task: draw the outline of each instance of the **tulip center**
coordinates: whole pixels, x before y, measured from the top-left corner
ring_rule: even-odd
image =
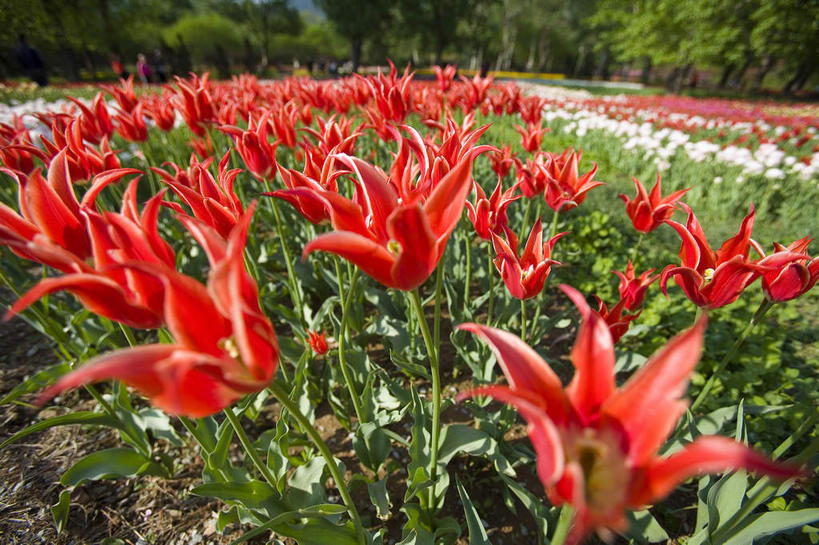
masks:
[[[228,353],[230,357],[238,360],[240,357],[240,352],[236,343],[233,337],[228,337],[222,339],[217,343],[218,347]]]
[[[629,471],[627,467],[625,457],[615,437],[591,428],[585,428],[573,443],[569,456],[581,466],[583,472],[585,500],[591,510],[599,512],[606,512],[610,510],[621,510],[626,499],[629,477]]]
[[[394,240],[390,240],[387,244],[387,248],[389,252],[395,256],[396,256],[400,253],[402,248],[400,243],[398,241]]]
[[[715,270],[712,268],[707,268],[704,272],[704,278],[706,282],[710,282],[712,279],[714,275]]]

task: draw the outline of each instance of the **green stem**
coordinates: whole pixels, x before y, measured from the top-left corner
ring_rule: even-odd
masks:
[[[438,348],[433,345],[433,339],[424,315],[423,306],[418,290],[416,289],[410,292],[411,298],[425,344],[430,361],[430,366],[432,382],[433,400],[430,467],[429,471],[430,479],[434,484],[437,480],[440,425],[441,393],[439,371]],[[436,501],[434,489],[436,485],[430,487],[429,507],[434,508]]]
[[[635,245],[632,249],[631,254],[631,259],[632,265],[636,266],[638,253],[641,246],[645,237],[645,233],[641,232]]]
[[[433,328],[434,344],[436,351],[436,359],[440,362],[440,329],[441,313],[440,308],[442,288],[442,282],[445,266],[439,262],[436,274],[434,308],[434,317]]]
[[[329,470],[335,482],[340,495],[346,507],[358,534],[362,545],[367,544],[366,532],[362,524],[359,514],[350,494],[345,481],[331,452],[321,437],[309,421],[301,412],[298,406],[277,383],[274,382],[268,387],[280,402],[296,420],[300,426],[319,450],[326,461]]]
[[[466,269],[464,291],[464,308],[466,308],[469,303],[469,295],[471,280],[471,238],[468,234],[465,235],[465,239],[466,265]]]
[[[527,199],[527,203],[525,209],[523,218],[522,227],[521,240],[525,240],[528,233],[527,232],[529,218],[531,211],[533,199]]]
[[[270,200],[272,207],[277,230],[277,234],[281,244],[288,276],[288,285],[292,302],[299,317],[300,321],[304,322],[304,313],[301,298],[293,268],[292,259],[284,234],[284,229],[279,210],[277,199],[271,196]],[[267,192],[270,192],[269,182],[265,180],[265,187]]]
[[[356,415],[359,425],[365,421],[363,418],[364,414],[356,387],[349,373],[345,355],[345,340],[348,327],[349,309],[353,298],[358,275],[358,268],[356,268],[351,279],[351,284],[346,297],[343,301],[342,316],[338,341],[338,351],[339,365],[344,379],[350,392],[351,397]],[[340,272],[340,268],[337,269],[339,286],[341,290],[342,280]]]
[[[492,321],[493,305],[494,293],[495,289],[494,285],[495,281],[494,268],[494,264],[492,254],[492,249],[490,248],[488,255],[488,265],[489,287],[489,293],[486,325],[491,327]]]
[[[536,330],[537,326],[538,318],[540,317],[542,305],[536,303],[534,316],[532,321],[531,330],[529,334],[530,339],[534,334]],[[537,339],[535,339],[535,344],[537,344]]]
[[[564,504],[561,509],[557,524],[553,535],[550,541],[550,545],[564,545],[568,536],[573,517],[573,510],[568,504]]]
[[[550,240],[556,235],[557,231],[558,222],[559,216],[559,211],[555,209],[553,216],[552,222],[551,224],[549,238],[546,240]]]
[[[713,370],[711,375],[691,405],[690,410],[693,411],[699,407],[705,400],[718,377],[724,369],[731,361],[736,354],[738,350],[755,327],[774,304],[767,299],[764,299],[751,319],[748,325],[736,340],[729,351]],[[698,306],[698,319],[700,310]]]
[[[134,347],[138,344],[131,328],[121,323],[119,323],[120,328],[122,331],[130,347]]]
[[[524,343],[527,342],[527,325],[526,318],[527,320],[526,310],[525,299],[520,299],[521,313],[521,339]]]
[[[265,463],[261,459],[245,432],[231,406],[227,406],[223,411],[230,423],[239,439],[246,454],[251,460],[253,464],[272,488],[277,488],[277,481]]]
[[[334,262],[337,279],[338,291],[339,295],[339,299],[343,305],[345,300],[344,289],[344,285],[342,279],[342,274],[340,266],[339,258],[335,255],[331,254]]]

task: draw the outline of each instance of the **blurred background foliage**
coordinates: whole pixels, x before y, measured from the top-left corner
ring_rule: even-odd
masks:
[[[269,77],[296,68],[327,71],[331,62],[354,70],[363,64],[383,64],[388,57],[400,64],[410,62],[419,67],[444,62],[475,70],[507,70],[562,74],[569,78],[622,79],[661,84],[673,91],[699,83],[718,89],[730,88],[758,92],[763,86],[776,87],[787,94],[819,84],[815,52],[819,51],[819,3],[814,0],[637,0],[633,2],[609,0],[0,0],[0,79],[24,76],[14,54],[20,32],[40,51],[52,76],[74,81],[113,78],[111,59],[117,55],[133,74],[137,53],[156,56],[158,51],[172,73],[213,70],[219,78],[246,71]]]

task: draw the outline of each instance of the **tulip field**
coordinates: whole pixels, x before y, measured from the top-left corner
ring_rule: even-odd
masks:
[[[819,259],[813,238],[819,226],[819,109],[815,105],[655,96],[608,96],[458,76],[450,65],[423,81],[407,70],[321,81],[302,78],[263,82],[248,74],[225,82],[194,75],[162,87],[136,86],[128,79],[57,102],[40,100],[0,107],[0,295],[5,305],[3,373],[0,377],[0,534],[11,543],[169,543],[351,545],[658,543],[688,544],[819,543],[817,404],[819,400]]]

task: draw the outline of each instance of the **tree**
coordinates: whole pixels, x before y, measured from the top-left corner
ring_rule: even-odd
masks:
[[[388,0],[318,0],[318,4],[339,33],[349,40],[351,48],[351,59],[354,71],[357,71],[361,60],[361,52],[364,41],[385,31],[390,21],[392,1]]]

